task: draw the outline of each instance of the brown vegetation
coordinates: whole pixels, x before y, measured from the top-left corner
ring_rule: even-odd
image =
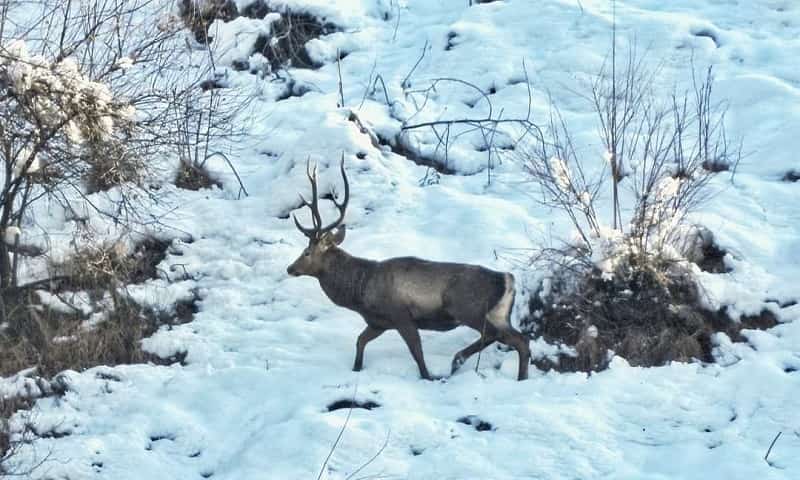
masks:
[[[2,298],[7,325],[0,333],[0,376],[12,375],[24,369],[36,366],[36,374],[48,378],[64,370],[70,369],[79,371],[96,366],[161,361],[141,349],[141,340],[151,335],[162,325],[189,322],[195,310],[196,297],[178,304],[171,311],[162,311],[136,303],[126,292],[125,287],[157,276],[157,266],[165,256],[168,243],[150,238],[139,243],[127,254],[119,244],[78,251],[66,261],[52,265],[53,276],[42,294],[26,289],[5,289]],[[91,306],[89,315],[72,299],[76,292],[84,292]]]
[[[548,292],[537,291],[529,300],[529,314],[522,321],[525,330],[532,335],[541,336],[549,343],[571,347],[576,355],[560,354],[557,360],[542,358],[535,362],[541,368],[562,371],[598,371],[607,367],[612,355],[622,356],[633,366],[660,366],[673,361],[688,362],[693,361],[714,362],[712,336],[716,332],[726,333],[733,341],[742,341],[741,330],[747,328],[769,329],[777,324],[776,316],[766,309],[756,316],[745,316],[737,320],[730,319],[725,308],[715,311],[704,308],[701,293],[691,275],[674,266],[655,268],[649,265],[627,265],[615,272],[611,279],[595,269],[577,277],[561,272],[562,277],[552,284]]]

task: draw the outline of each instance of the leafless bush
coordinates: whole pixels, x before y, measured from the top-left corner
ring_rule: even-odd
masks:
[[[486,90],[473,83],[459,78],[448,77],[434,78],[423,88],[412,88],[411,78],[430,47],[426,42],[417,61],[401,83],[405,99],[414,112],[408,118],[402,119],[403,126],[397,138],[384,141],[393,147],[394,152],[406,157],[418,164],[427,166],[441,173],[451,174],[455,172],[449,158],[451,149],[459,140],[477,134],[479,144],[475,149],[486,154],[486,165],[487,183],[491,183],[493,169],[500,161],[505,150],[511,149],[509,131],[504,131],[503,126],[526,132],[538,131],[539,127],[532,121],[532,92],[525,63],[522,64],[527,89],[527,110],[524,116],[504,116],[505,110],[494,105],[490,94],[496,93],[494,86]],[[472,90],[477,97],[472,107],[479,105],[485,109],[485,115],[479,114],[461,118],[439,118],[429,121],[418,121],[417,117],[425,114],[431,100],[447,85]],[[430,158],[423,158],[411,147],[413,143],[412,133],[420,130],[429,130],[437,140]],[[389,100],[383,78],[378,75],[374,80],[370,79],[370,89],[364,94],[376,99],[379,81],[387,106],[394,106]],[[421,184],[427,181],[428,174]]]
[[[634,49],[629,53],[623,67],[618,69],[615,50],[590,86],[587,98],[597,115],[600,138],[606,150],[604,159],[587,159],[575,145],[568,124],[555,106],[544,129],[532,129],[515,151],[539,191],[536,198],[544,205],[566,212],[576,233],[575,238],[537,249],[530,262],[552,273],[531,300],[529,317],[523,321],[528,332],[571,348],[573,354],[562,356],[560,368],[586,370],[605,368],[610,350],[638,365],[660,365],[670,361],[711,360],[711,334],[720,330],[736,335],[723,312],[711,312],[686,260],[701,261],[715,253],[709,250],[710,232],[687,225],[687,216],[710,198],[710,181],[720,170],[734,172],[741,154],[741,146],[729,140],[724,127],[726,106],[712,99],[714,76],[711,67],[701,73],[693,69],[689,89],[661,98],[655,94],[659,68],[650,69]],[[607,218],[598,206],[600,198],[611,200]],[[767,311],[760,318],[767,327],[775,323]],[[725,269],[720,254],[712,268]]]
[[[157,190],[150,188],[155,179],[167,172],[164,164],[154,160],[179,157],[193,165],[201,164],[209,153],[231,136],[246,96],[228,95],[223,102],[221,93],[208,92],[209,81],[220,83],[213,70],[213,58],[185,65],[191,54],[182,38],[181,22],[171,14],[170,6],[151,0],[92,0],[88,2],[44,0],[32,3],[3,2],[0,6],[0,119],[0,171],[0,229],[6,241],[0,243],[0,288],[15,287],[21,258],[44,253],[25,244],[24,228],[32,222],[32,207],[44,197],[62,206],[71,217],[82,217],[74,212],[84,209],[108,217],[123,228],[158,221],[145,210],[161,201]],[[104,203],[91,200],[89,194],[108,191]],[[14,17],[16,10],[26,8],[39,14]],[[27,18],[24,24],[10,18]]]
[[[612,354],[623,357],[633,366],[658,366],[674,361],[694,361],[713,362],[713,334],[723,332],[734,341],[742,341],[741,329],[770,328],[777,324],[777,319],[770,311],[764,310],[760,314],[743,316],[735,322],[731,321],[724,309],[715,310],[705,307],[700,289],[687,266],[676,263],[657,263],[651,260],[644,264],[620,263],[611,276],[595,268],[577,272],[570,270],[556,270],[548,281],[531,296],[528,305],[529,313],[521,322],[522,329],[531,335],[543,337],[548,343],[563,346],[558,354],[536,359],[535,363],[543,369],[553,368],[560,371],[598,371],[607,367]]]
[[[208,164],[209,160],[215,157],[223,159],[229,169],[235,176],[239,184],[239,196],[248,194],[241,178],[226,155],[220,151],[212,150],[213,146],[221,142],[232,144],[234,140],[244,135],[245,126],[232,121],[240,115],[249,105],[247,98],[237,96],[231,102],[231,95],[223,96],[215,88],[203,91],[196,91],[191,94],[184,94],[170,102],[173,109],[172,116],[174,129],[172,142],[176,149],[180,161],[175,179],[176,186],[186,189],[197,190],[214,186],[222,188],[222,183],[209,171]]]
[[[680,250],[686,217],[709,197],[708,184],[723,164],[734,170],[741,155],[741,147],[729,140],[724,129],[725,105],[712,100],[714,76],[710,66],[701,77],[695,70],[692,75],[692,89],[683,93],[674,93],[664,100],[655,96],[653,83],[659,70],[647,70],[643,60],[632,51],[621,73],[613,64],[609,73],[605,66],[598,75],[588,96],[598,117],[600,137],[606,148],[605,163],[599,174],[591,175],[586,172],[598,170],[577,152],[569,128],[557,108],[553,109],[546,129],[533,131],[517,149],[530,178],[541,188],[540,202],[566,212],[580,237],[575,249],[591,257],[603,238],[609,238],[609,231],[627,246],[629,253],[645,257],[665,255],[671,247]],[[611,199],[610,225],[605,224],[596,204],[608,187]],[[621,205],[620,188],[629,188],[633,204]]]

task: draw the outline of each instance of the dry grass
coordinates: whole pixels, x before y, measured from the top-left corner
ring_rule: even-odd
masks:
[[[179,4],[179,9],[180,15],[186,26],[193,34],[197,42],[203,44],[211,43],[214,39],[208,35],[209,26],[217,19],[228,21],[235,19],[239,15],[237,6],[235,2],[231,0],[181,0]]]
[[[179,304],[170,312],[158,311],[138,304],[126,294],[125,286],[141,282],[157,276],[157,266],[165,256],[168,243],[154,239],[146,239],[138,244],[127,255],[119,244],[80,250],[66,261],[52,266],[53,275],[49,293],[63,302],[57,308],[51,303],[45,305],[38,294],[28,290],[4,291],[2,300],[5,307],[6,328],[0,331],[0,376],[12,375],[24,369],[36,366],[38,375],[49,378],[62,371],[69,369],[80,371],[94,366],[138,363],[159,360],[141,349],[140,341],[151,335],[162,325],[189,322],[196,311],[196,298]],[[102,313],[100,322],[95,315],[89,324],[87,315],[77,307],[70,308],[70,292],[86,292],[94,313]]]
[[[183,361],[183,354],[167,359],[161,359],[141,349],[141,340],[151,335],[161,326],[191,321],[196,310],[196,297],[179,303],[169,312],[158,311],[138,304],[126,294],[125,286],[157,276],[157,266],[165,257],[168,243],[154,239],[146,239],[126,253],[119,243],[80,250],[67,260],[51,266],[53,274],[49,287],[50,302],[43,302],[41,294],[26,288],[7,289],[0,291],[3,325],[0,329],[0,377],[15,375],[24,370],[39,384],[43,395],[62,394],[65,388],[55,375],[66,370],[82,371],[100,365],[113,365],[149,362],[165,364]],[[0,476],[26,477],[44,461],[21,473],[13,461],[19,447],[33,438],[48,434],[36,431],[31,422],[24,422],[21,431],[12,431],[9,420],[17,411],[30,409],[34,399],[28,396],[0,397]],[[78,308],[69,309],[69,295],[73,292],[88,292],[94,315],[91,319]],[[52,298],[62,299],[57,307]]]
[[[540,368],[562,371],[598,371],[607,367],[611,351],[635,366],[659,366],[674,361],[686,362],[695,361],[713,362],[711,335],[716,332],[724,332],[735,341],[741,341],[740,331],[745,328],[769,328],[777,324],[775,316],[766,310],[759,315],[741,318],[738,323],[730,319],[724,309],[719,311],[710,311],[704,308],[700,293],[690,273],[674,266],[630,264],[617,270],[612,279],[604,278],[598,270],[577,273],[570,270],[560,271],[548,294],[542,295],[538,292],[531,296],[528,315],[523,321],[523,328],[532,335],[541,336],[550,343],[570,346],[577,352],[577,356],[561,355],[556,363],[546,358],[536,361]]]
[[[0,376],[12,375],[23,369],[35,366],[37,375],[49,378],[64,370],[80,371],[99,365],[109,365],[139,363],[149,360],[149,356],[141,350],[140,340],[153,333],[158,326],[158,318],[153,312],[126,299],[119,299],[107,313],[105,320],[93,327],[86,327],[80,315],[63,313],[49,309],[39,313],[31,308],[24,330],[0,336]]]
[[[281,13],[281,19],[273,23],[271,27],[272,31],[269,36],[263,35],[258,38],[254,46],[254,52],[260,53],[269,60],[273,72],[289,66],[296,68],[317,68],[321,66],[311,59],[305,47],[306,43],[311,40],[337,31],[337,26],[326,22],[322,22],[315,17],[306,13],[286,11]]]
[[[180,14],[187,28],[192,31],[196,40],[203,45],[214,41],[209,35],[209,27],[215,20],[230,21],[241,15],[250,18],[261,19],[270,13],[279,13],[282,17],[270,25],[271,35],[261,35],[255,42],[252,53],[261,53],[269,62],[273,73],[288,66],[296,68],[316,68],[320,66],[311,59],[305,46],[309,40],[338,31],[337,27],[331,23],[323,21],[305,12],[296,12],[286,9],[275,10],[262,1],[252,2],[240,12],[232,0],[182,0],[180,4]],[[246,70],[250,68],[247,61],[234,63],[233,67],[238,70]]]
[[[205,166],[186,161],[181,161],[175,178],[174,183],[177,187],[188,190],[194,190],[209,189],[213,187],[222,188],[222,183],[211,174]]]
[[[108,190],[114,187],[129,183],[137,185],[141,185],[148,166],[145,160],[119,142],[92,142],[87,149],[86,162],[88,166],[88,170],[82,178],[88,193],[94,193]]]

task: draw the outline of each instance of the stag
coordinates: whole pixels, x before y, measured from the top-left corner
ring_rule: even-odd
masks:
[[[388,330],[397,330],[405,342],[424,379],[432,379],[424,360],[419,330],[447,331],[463,324],[480,332],[479,339],[456,354],[452,362],[451,375],[470,357],[498,340],[518,351],[519,358],[518,380],[527,379],[530,351],[527,338],[511,326],[509,319],[515,297],[514,278],[510,273],[493,271],[477,265],[437,262],[411,257],[402,257],[376,261],[352,256],[339,247],[345,239],[346,228],[343,222],[349,199],[349,185],[343,159],[340,166],[344,187],[344,200],[340,203],[333,194],[331,198],[338,212],[338,219],[323,227],[319,206],[316,168],[305,167],[311,186],[311,202],[301,196],[302,205],[311,210],[312,228],[304,227],[294,215],[295,225],[310,241],[301,254],[286,270],[292,276],[306,275],[316,278],[324,292],[335,304],[360,314],[367,325],[357,340],[353,371],[361,371],[363,364],[364,350],[367,344]]]

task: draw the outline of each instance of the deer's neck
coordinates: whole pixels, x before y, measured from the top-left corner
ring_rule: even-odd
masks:
[[[318,277],[319,282],[326,295],[337,305],[356,310],[363,304],[363,299],[367,282],[377,262],[352,256],[338,248],[333,248],[326,256],[325,266]]]

